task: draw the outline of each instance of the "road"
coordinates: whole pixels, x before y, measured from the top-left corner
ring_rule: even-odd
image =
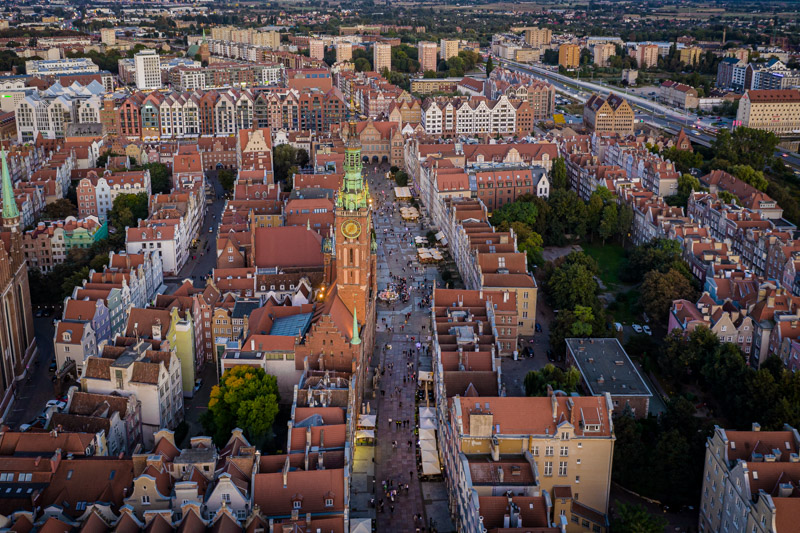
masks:
[[[377,531],[413,532],[433,523],[439,532],[454,531],[450,518],[444,481],[422,481],[419,476],[415,430],[417,382],[408,378],[419,370],[420,356],[416,341],[427,336],[431,317],[418,306],[425,293],[412,289],[407,302],[398,301],[393,304],[378,303],[375,347],[372,363],[374,369],[380,376],[375,398],[365,398],[370,404],[371,412],[377,414],[376,441],[374,452],[374,485],[366,484],[373,491],[376,502],[384,501],[384,511],[376,513]],[[391,207],[395,205],[393,194],[393,183],[384,177],[387,167],[379,167],[377,171],[370,165],[368,180],[373,195],[375,212],[373,217],[378,251],[378,291],[385,289],[394,276],[407,278],[409,286],[430,290],[434,283],[442,283],[436,266],[423,267],[416,260],[416,249],[413,243],[414,236],[424,236],[429,228],[417,223],[404,223]],[[410,485],[408,491],[400,490],[393,503],[382,488],[384,481]],[[398,427],[397,420],[408,422]],[[414,520],[420,514],[422,520]],[[361,500],[358,495],[351,499]]]
[[[564,75],[536,66],[503,59],[495,58],[504,68],[521,72],[545,79],[554,85],[557,91],[566,94],[582,103],[587,100],[593,91],[605,95],[612,93],[626,98],[633,106],[647,112],[640,118],[647,124],[673,132],[677,132],[681,128],[691,129],[693,142],[709,147],[715,139],[714,135],[696,129],[694,125],[698,118],[695,113],[686,113],[633,94],[629,92],[590,81],[574,79]],[[783,159],[784,163],[796,170],[800,170],[800,157],[797,153],[779,148],[775,152],[775,156]]]
[[[175,277],[164,278],[170,293],[185,279],[191,279],[195,287],[206,288],[206,279],[216,265],[216,242],[220,217],[225,204],[225,192],[216,177],[216,171],[206,171],[206,182],[212,186],[215,196],[212,204],[207,206],[205,218],[197,242],[196,248],[190,250],[189,259],[181,270],[180,275]]]
[[[30,381],[23,381],[19,392],[5,423],[13,428],[33,421],[43,410],[48,400],[55,399],[52,379],[53,373],[49,372],[48,368],[54,357],[54,346],[53,341],[54,333],[53,318],[60,318],[60,307],[51,317],[34,318],[36,339],[38,348],[38,355],[34,361],[38,361],[38,368],[34,362],[30,371]]]

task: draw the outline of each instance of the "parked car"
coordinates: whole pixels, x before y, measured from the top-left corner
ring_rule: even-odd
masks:
[[[622,324],[619,322],[614,322],[614,330],[618,332],[621,332],[623,329]]]
[[[535,324],[535,331],[538,332],[542,332],[542,328],[540,324],[537,321]]]
[[[652,333],[651,329],[648,325],[644,325],[643,328],[644,333],[648,335],[652,335]]]
[[[29,430],[31,427],[31,425],[29,424],[21,424],[19,427],[19,431],[21,432],[25,432]]]
[[[632,326],[633,330],[637,333],[642,333],[643,329],[642,328],[639,324],[633,324]]]
[[[196,379],[195,383],[194,392],[196,393],[201,389],[203,384],[203,380],[201,379]]]
[[[47,402],[46,407],[46,409],[51,407],[55,407],[59,412],[66,408],[66,403],[62,401],[56,400],[55,399]]]

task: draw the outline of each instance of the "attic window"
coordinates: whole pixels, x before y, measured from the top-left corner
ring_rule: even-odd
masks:
[[[293,503],[293,509],[301,509],[302,501],[300,500],[294,500]]]
[[[72,478],[74,471],[75,470],[69,470],[67,474],[66,479],[69,480]]]
[[[326,498],[325,501],[325,506],[328,507],[333,507],[334,503],[334,502],[333,498]]]

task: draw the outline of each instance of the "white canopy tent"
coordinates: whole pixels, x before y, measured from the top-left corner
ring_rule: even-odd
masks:
[[[423,406],[419,408],[419,414],[420,418],[432,418],[436,416],[435,412],[435,408]]]
[[[419,434],[419,441],[434,441],[434,443],[436,439],[435,434],[435,429],[420,429]]]
[[[422,471],[423,475],[437,475],[441,473],[438,457],[435,452],[431,452],[423,451],[421,455]]]
[[[360,429],[356,431],[356,439],[373,439],[375,438],[375,434],[374,430],[364,430]]]
[[[436,422],[435,418],[426,417],[420,419],[420,429],[435,429],[436,427]]]
[[[372,533],[372,518],[350,518],[350,533]]]
[[[376,425],[376,415],[363,414],[359,416],[358,424],[358,428],[374,428]]]
[[[427,440],[420,440],[419,443],[420,450],[423,452],[431,452],[436,453],[436,449],[437,449],[435,440],[425,439]]]

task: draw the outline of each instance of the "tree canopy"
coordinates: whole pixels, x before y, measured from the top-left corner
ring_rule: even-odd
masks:
[[[267,437],[279,410],[279,395],[276,377],[267,373],[262,369],[241,365],[225,371],[220,380],[219,385],[214,386],[211,392],[207,411],[201,419],[204,429],[211,434],[216,444],[221,446],[229,439],[231,431],[235,428],[241,428],[249,439],[258,440]]]
[[[550,385],[553,390],[561,390],[568,394],[577,391],[578,384],[580,383],[580,373],[576,367],[571,366],[568,370],[564,371],[551,364],[548,364],[539,371],[529,371],[524,378],[525,391],[527,396],[545,396],[547,393],[547,386]]]

